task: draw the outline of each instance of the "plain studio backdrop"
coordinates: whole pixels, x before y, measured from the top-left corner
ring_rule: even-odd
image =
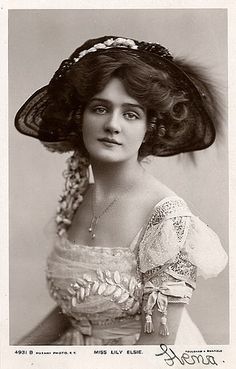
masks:
[[[48,152],[38,141],[19,134],[14,128],[14,115],[27,98],[37,89],[47,84],[60,63],[72,53],[74,49],[88,39],[105,35],[127,36],[135,39],[162,43],[176,56],[185,58],[208,68],[210,74],[216,81],[222,96],[223,105],[226,105],[227,79],[227,12],[221,9],[152,9],[110,10],[99,9],[85,10],[63,10],[9,10],[9,114],[10,144],[10,344],[14,344],[20,337],[35,326],[55,305],[49,296],[46,285],[45,272],[46,258],[52,246],[52,240],[48,230],[55,214],[58,198],[62,191],[64,183],[62,173],[66,166],[65,161],[68,156]],[[216,144],[206,150],[196,153],[193,160],[186,154],[168,158],[151,158],[150,163],[145,165],[154,175],[187,201],[192,211],[217,232],[226,251],[228,250],[228,160],[226,118],[225,107],[222,119],[222,129]],[[229,326],[228,297],[228,269],[215,278],[207,280],[198,279],[197,287],[188,309],[209,344],[227,344]]]

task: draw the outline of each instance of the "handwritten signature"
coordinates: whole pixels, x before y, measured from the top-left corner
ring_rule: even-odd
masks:
[[[165,362],[168,366],[172,366],[176,363],[178,363],[182,365],[188,364],[189,365],[199,364],[208,365],[218,365],[213,355],[191,354],[191,355],[186,352],[185,352],[180,356],[177,355],[174,351],[174,350],[168,347],[164,344],[160,344],[160,349],[163,351],[154,355],[158,357],[163,356],[163,358]]]

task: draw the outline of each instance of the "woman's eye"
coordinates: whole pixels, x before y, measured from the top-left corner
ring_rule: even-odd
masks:
[[[126,112],[124,115],[126,119],[131,120],[139,119],[139,115],[137,113],[131,112]]]
[[[106,113],[107,111],[107,109],[106,108],[101,106],[97,106],[97,107],[92,108],[93,112],[98,113],[96,114],[101,114],[101,115]]]

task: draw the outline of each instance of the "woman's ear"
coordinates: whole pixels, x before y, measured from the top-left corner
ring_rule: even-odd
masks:
[[[146,132],[143,139],[142,144],[146,142],[147,138],[147,130]]]

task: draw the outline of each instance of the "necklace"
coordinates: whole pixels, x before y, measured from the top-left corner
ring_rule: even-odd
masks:
[[[134,184],[134,182],[131,186],[130,185],[126,191],[125,191],[119,196],[114,197],[110,203],[105,207],[99,215],[96,215],[95,210],[96,199],[95,198],[95,193],[93,189],[93,191],[91,199],[92,211],[92,218],[90,222],[90,226],[89,226],[88,230],[91,235],[91,238],[94,240],[96,236],[96,228],[99,221],[101,217],[105,215],[105,214],[120,198],[126,194],[133,188]]]

